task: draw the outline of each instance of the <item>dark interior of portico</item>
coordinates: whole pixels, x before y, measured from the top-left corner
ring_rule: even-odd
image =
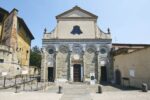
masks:
[[[54,82],[54,68],[52,67],[48,67],[48,81],[50,82]]]

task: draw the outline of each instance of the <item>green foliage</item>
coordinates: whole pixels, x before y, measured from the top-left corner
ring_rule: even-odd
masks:
[[[39,69],[41,65],[41,55],[39,47],[35,46],[34,46],[31,51],[30,54],[30,66],[37,66]]]

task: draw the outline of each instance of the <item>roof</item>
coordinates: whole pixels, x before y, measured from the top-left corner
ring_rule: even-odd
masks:
[[[96,19],[99,17],[95,15],[77,6],[76,6],[71,9],[67,11],[56,16],[56,19],[63,18],[60,16],[62,16],[75,10],[80,10],[80,11],[89,15]],[[92,17],[88,17],[86,18],[90,18]]]
[[[27,32],[28,34],[29,32],[29,36],[32,38],[30,39],[34,39],[34,37],[31,32],[27,26],[25,22],[22,18],[18,17],[19,24],[20,22],[21,24],[25,29]]]
[[[22,18],[17,16],[18,17],[18,21],[24,28],[27,32],[31,38],[31,40],[35,38],[34,37],[31,32],[27,26],[25,22]],[[5,13],[9,15],[11,12],[10,13],[6,10],[0,7],[0,12],[1,12]],[[11,11],[16,10],[18,11],[18,10],[14,8],[14,9]]]
[[[150,44],[124,44],[116,43],[112,43],[112,48],[113,46],[111,53],[115,56],[122,54],[126,54],[134,52],[138,50],[139,50],[150,47]]]
[[[112,46],[150,46],[150,44],[130,44],[124,43],[126,44],[120,43],[112,43]]]
[[[6,10],[0,7],[0,12],[4,12],[4,13],[8,14],[10,13]]]

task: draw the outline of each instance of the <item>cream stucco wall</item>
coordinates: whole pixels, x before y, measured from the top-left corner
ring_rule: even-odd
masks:
[[[57,33],[57,37],[60,39],[85,39],[89,38],[90,39],[94,39],[95,37],[95,25],[94,21],[90,21],[86,20],[86,21],[75,20],[71,21],[73,20],[68,20],[66,21],[59,21],[58,24]],[[72,29],[73,31],[73,26],[74,26],[76,25],[80,26],[80,28],[83,33],[79,35],[77,34],[75,35],[71,34]]]
[[[143,50],[136,51],[132,53],[124,54],[119,55],[114,57],[114,70],[115,70],[119,69],[121,73],[121,76],[124,77],[128,77],[130,80],[130,85],[132,86],[139,87],[140,89],[142,82],[143,82],[147,83],[149,86],[150,88],[150,48],[145,48],[147,49],[141,49]],[[130,70],[134,70],[135,77],[134,75],[134,77],[130,75]]]

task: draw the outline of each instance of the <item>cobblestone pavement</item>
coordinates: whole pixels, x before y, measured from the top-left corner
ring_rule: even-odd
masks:
[[[97,90],[98,85],[79,84],[57,84],[57,85],[50,87],[48,87],[50,88],[46,91],[50,93],[54,93],[58,92],[58,86],[61,85],[63,88],[62,93],[63,91],[63,94],[61,100],[130,100],[134,99],[139,100],[150,100],[150,92],[146,93],[144,93],[139,90],[122,90],[112,86],[106,85],[102,85],[103,92],[104,93],[100,94],[97,93],[98,89]]]
[[[140,91],[118,91],[120,92],[116,91],[118,92],[105,92],[101,94],[91,94],[92,100],[150,100],[150,92],[144,93]]]
[[[112,86],[106,85],[102,85],[103,94],[99,94],[97,93],[98,89],[98,84],[94,85],[91,85],[83,83],[72,83],[68,84],[70,83],[57,84],[51,83],[46,85],[48,86],[45,90],[44,92],[43,89],[38,91],[31,91],[31,87],[30,84],[26,86],[26,91],[21,90],[24,88],[20,87],[22,88],[17,91],[20,93],[14,93],[15,89],[14,88],[4,89],[0,90],[0,100],[20,100],[18,99],[25,100],[134,100],[132,99],[139,100],[150,100],[150,92],[145,93],[140,91],[141,90],[122,90],[118,88]],[[63,87],[62,92],[62,94],[58,94],[58,86],[62,86]],[[36,84],[32,86],[33,90],[36,89]],[[43,86],[42,82],[39,86],[40,88],[40,85]]]
[[[8,92],[0,92],[0,100],[60,100],[60,99],[62,95],[62,94],[52,93],[48,94],[50,93],[44,93],[30,92],[22,92],[18,93]]]

